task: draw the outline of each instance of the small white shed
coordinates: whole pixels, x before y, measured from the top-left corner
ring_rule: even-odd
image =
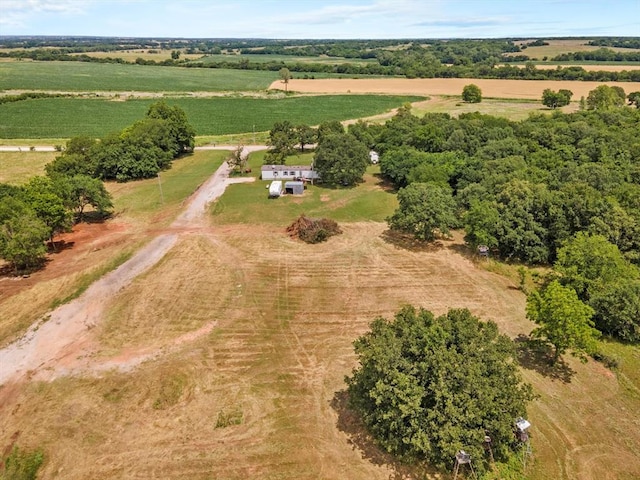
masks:
[[[281,181],[272,181],[269,187],[269,197],[272,198],[276,198],[281,196],[283,192],[283,182]]]
[[[286,194],[301,195],[304,193],[304,183],[301,181],[287,181],[284,186]]]

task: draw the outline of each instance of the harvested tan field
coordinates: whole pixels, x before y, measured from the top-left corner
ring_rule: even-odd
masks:
[[[582,96],[587,96],[590,91],[603,84],[602,82],[527,80],[471,79],[456,78],[448,79],[410,79],[391,78],[387,79],[293,79],[289,81],[288,91],[310,93],[343,94],[347,93],[360,94],[371,93],[413,95],[461,95],[464,86],[472,83],[477,85],[481,88],[483,97],[522,99],[541,99],[543,90],[549,88],[553,90],[568,89],[574,93],[573,99],[577,100]],[[640,91],[640,82],[603,82],[610,86],[619,86],[627,92]],[[270,89],[278,90],[282,89],[282,81],[276,81],[271,84]]]

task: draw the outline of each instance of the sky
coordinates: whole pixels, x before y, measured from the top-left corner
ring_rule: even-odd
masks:
[[[0,0],[0,35],[116,36],[121,37],[316,39],[466,38],[608,36],[640,36],[640,0],[225,0]]]

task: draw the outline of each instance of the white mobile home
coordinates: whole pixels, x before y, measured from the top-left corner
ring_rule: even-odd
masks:
[[[315,180],[319,178],[319,176],[312,166],[266,165],[261,166],[261,178],[264,180]]]

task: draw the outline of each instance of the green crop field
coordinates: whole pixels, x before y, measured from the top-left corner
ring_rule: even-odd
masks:
[[[178,92],[201,91],[233,91],[264,90],[275,80],[279,78],[278,72],[223,69],[210,69],[111,64],[72,62],[0,62],[0,90],[39,90],[74,91],[115,91]]]
[[[177,105],[184,109],[189,120],[196,130],[197,135],[216,135],[270,130],[274,122],[287,120],[294,124],[303,123],[313,125],[330,120],[343,120],[376,115],[400,106],[406,102],[420,101],[421,97],[370,95],[330,95],[275,98],[222,97],[204,98],[177,98],[167,101],[172,105]],[[9,103],[0,105],[0,138],[68,138],[80,135],[98,137],[120,130],[142,118],[153,99],[118,101],[102,99],[68,98],[47,98]]]

